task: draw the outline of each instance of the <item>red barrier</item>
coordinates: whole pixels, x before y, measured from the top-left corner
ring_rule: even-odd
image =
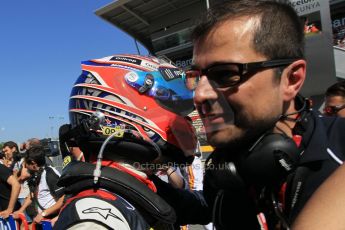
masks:
[[[27,220],[26,221],[26,216],[23,214],[18,214],[18,218],[16,220],[16,225],[17,229],[20,229],[29,230],[29,226]],[[23,228],[20,227],[22,226]]]

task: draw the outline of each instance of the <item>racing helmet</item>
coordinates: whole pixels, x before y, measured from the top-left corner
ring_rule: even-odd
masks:
[[[106,137],[116,132],[115,136],[105,148],[104,157],[111,160],[121,158],[138,162],[151,162],[160,158],[160,162],[189,163],[193,160],[193,156],[197,143],[195,132],[187,115],[194,111],[193,92],[188,89],[185,84],[185,73],[173,65],[167,60],[151,56],[129,55],[115,55],[98,59],[94,59],[82,62],[82,72],[74,85],[70,96],[69,107],[70,124],[72,128],[81,124],[83,120],[88,119],[96,112],[104,113],[105,122],[88,135],[77,135],[73,137],[88,159],[96,156]],[[160,152],[155,150],[154,146],[159,146]]]

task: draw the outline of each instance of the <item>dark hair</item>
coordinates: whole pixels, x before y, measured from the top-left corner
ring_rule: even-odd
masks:
[[[345,81],[342,81],[338,82],[332,85],[327,89],[326,94],[325,92],[326,97],[333,96],[340,96],[344,98],[345,98]]]
[[[259,18],[259,23],[253,29],[253,47],[255,51],[266,56],[268,59],[289,58],[304,58],[304,35],[303,24],[294,9],[286,1],[262,0],[229,0],[227,1],[221,1],[210,8],[205,16],[199,24],[194,29],[192,35],[193,41],[203,38],[211,32],[214,27],[230,19],[246,16]]]
[[[46,163],[45,156],[44,147],[40,145],[35,145],[28,149],[26,153],[27,153],[27,155],[25,159],[25,162],[29,164],[32,164],[32,162],[36,162],[38,166],[44,166]]]
[[[2,148],[8,147],[12,149],[13,148],[17,149],[14,151],[18,152],[18,146],[15,142],[11,141],[6,142],[4,143]]]
[[[41,145],[41,141],[37,138],[31,138],[29,139],[25,142],[29,145],[25,147],[27,148],[27,149],[33,146],[40,145]]]

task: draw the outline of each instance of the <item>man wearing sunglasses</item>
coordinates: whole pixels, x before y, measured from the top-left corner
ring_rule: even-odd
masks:
[[[341,81],[334,84],[328,88],[325,94],[325,101],[324,114],[327,116],[334,116],[345,117],[345,81]]]
[[[206,168],[203,193],[189,193],[168,189],[157,181],[159,194],[171,202],[177,213],[179,224],[190,224],[194,223],[205,224],[212,221],[217,229],[275,229],[278,225],[282,230],[288,228],[313,192],[342,162],[345,146],[340,142],[345,136],[341,130],[345,128],[344,121],[332,119],[325,121],[311,110],[309,101],[298,94],[305,80],[307,63],[304,58],[304,40],[303,25],[293,8],[288,4],[278,1],[242,0],[240,1],[224,1],[212,7],[204,19],[194,29],[192,36],[194,45],[192,68],[186,72],[186,84],[195,91],[194,102],[204,124],[208,141],[215,149],[206,162]]]

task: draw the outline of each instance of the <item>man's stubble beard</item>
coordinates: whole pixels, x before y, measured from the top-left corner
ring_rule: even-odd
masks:
[[[251,121],[248,120],[246,116],[241,115],[235,117],[235,121],[234,124],[226,125],[223,129],[215,130],[210,139],[208,136],[209,143],[213,146],[217,148],[227,149],[231,150],[240,149],[248,149],[252,146],[255,141],[265,133],[271,131],[274,127],[278,119],[273,117]],[[217,136],[213,135],[217,135],[220,140],[216,140]]]

